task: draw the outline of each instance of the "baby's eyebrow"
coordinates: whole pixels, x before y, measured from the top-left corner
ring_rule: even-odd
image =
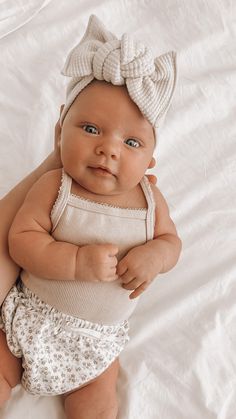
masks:
[[[102,116],[102,114],[97,112],[92,112],[94,113],[81,111],[76,113],[76,118],[81,120],[84,121],[90,121],[97,120],[102,122],[102,118],[104,119],[104,115]]]

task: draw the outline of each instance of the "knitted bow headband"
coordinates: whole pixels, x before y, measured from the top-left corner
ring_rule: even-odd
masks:
[[[168,110],[173,94],[176,82],[176,54],[173,52],[169,52],[154,59],[149,49],[142,43],[133,39],[129,34],[123,34],[120,40],[108,30],[95,15],[91,15],[88,24],[86,31],[82,39],[79,43],[68,55],[62,74],[72,78],[67,87],[66,102],[60,118],[61,125],[66,114],[79,93],[94,79],[107,81],[115,85],[126,85],[129,94],[131,98],[139,108],[141,112],[148,120],[154,128],[157,128]]]

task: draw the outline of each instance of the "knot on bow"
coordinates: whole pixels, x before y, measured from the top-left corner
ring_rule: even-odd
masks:
[[[109,40],[105,43],[99,40],[89,40],[86,42],[80,44],[72,50],[63,70],[64,75],[77,78],[93,75],[95,79],[108,81],[116,85],[121,85],[125,84],[125,80],[129,78],[137,78],[151,75],[155,71],[154,60],[150,52],[145,45],[138,41],[134,41],[128,34],[123,34],[121,40],[115,39]]]

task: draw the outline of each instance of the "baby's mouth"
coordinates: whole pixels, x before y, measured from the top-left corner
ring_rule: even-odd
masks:
[[[95,173],[98,175],[103,176],[115,176],[109,168],[105,166],[99,165],[97,166],[89,166],[89,170],[90,169]]]

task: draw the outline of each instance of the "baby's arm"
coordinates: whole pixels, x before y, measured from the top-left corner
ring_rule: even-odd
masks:
[[[12,259],[9,254],[8,243],[8,235],[11,224],[18,210],[22,204],[28,191],[31,187],[39,178],[45,172],[61,166],[58,142],[60,132],[59,121],[55,128],[55,149],[34,171],[25,178],[4,197],[0,201],[0,217],[1,221],[0,226],[0,306],[3,301],[13,284],[14,284],[19,273],[19,267]]]
[[[43,278],[65,280],[82,280],[95,281],[100,280],[107,281],[111,281],[117,278],[116,269],[117,262],[116,255],[119,249],[112,244],[94,245],[79,247],[71,243],[56,241],[50,234],[52,226],[50,215],[52,207],[56,199],[61,180],[61,168],[44,174],[33,186],[27,195],[23,204],[16,216],[9,233],[9,248],[11,257],[15,260],[18,265],[35,275]]]
[[[131,293],[130,298],[135,298],[141,294],[158,274],[167,272],[175,266],[178,260],[181,250],[182,245],[177,233],[176,228],[169,214],[169,210],[166,202],[162,194],[156,187],[152,186],[155,202],[156,200],[156,219],[154,233],[154,239],[149,241],[145,244],[134,248],[119,262],[117,272],[121,278],[123,283],[123,287],[128,290],[135,290]]]

